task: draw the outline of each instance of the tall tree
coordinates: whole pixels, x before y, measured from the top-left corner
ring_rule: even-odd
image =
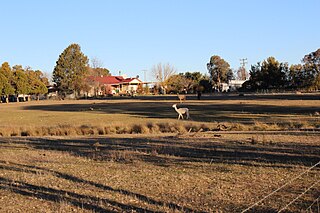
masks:
[[[4,62],[0,68],[0,87],[1,87],[0,91],[0,95],[1,95],[5,96],[6,102],[7,104],[9,101],[9,95],[13,95],[15,92],[15,90],[13,86],[12,87],[13,81],[13,75],[11,67],[10,67],[8,62]]]
[[[184,75],[185,78],[187,79],[185,88],[190,92],[192,93],[201,89],[199,87],[200,82],[204,77],[202,73],[198,72],[186,72]]]
[[[313,88],[313,89],[318,90],[320,87],[320,47],[319,49],[304,56],[303,60],[302,60],[305,64],[304,66],[306,74],[307,75],[308,75],[311,82],[310,82]]]
[[[289,69],[289,73],[288,80],[289,84],[288,86],[293,89],[301,89],[305,87],[307,83],[308,79],[309,78],[306,78],[304,70],[304,66],[300,64],[295,64],[297,65],[291,65]]]
[[[210,80],[209,74],[208,76],[206,73],[206,76],[205,74],[199,82],[199,85],[197,89],[198,91],[202,92],[207,93],[211,91],[213,86],[211,81]]]
[[[69,93],[73,93],[77,96],[85,85],[85,79],[88,74],[88,58],[81,51],[81,47],[77,44],[71,44],[60,54],[59,58],[56,63],[53,73],[53,81],[64,96]]]
[[[166,81],[167,91],[169,93],[180,93],[185,89],[187,82],[187,81],[186,77],[181,74],[173,74],[175,75],[171,75]]]
[[[216,86],[217,86],[220,91],[220,89],[221,83],[225,82],[225,84],[228,80],[228,74],[230,71],[230,66],[228,62],[227,62],[219,56],[215,55],[210,58],[210,62],[208,63],[207,64],[207,68],[211,77],[212,83]]]
[[[285,78],[288,67],[288,65],[287,64],[278,62],[274,57],[270,57],[263,61],[262,64],[261,69],[263,80],[263,88],[267,89],[270,88],[277,88],[284,87],[285,83]]]
[[[30,88],[30,87],[27,76],[25,71],[22,67],[21,65],[15,65],[13,68],[13,80],[15,89],[17,96],[17,101],[19,101],[19,94],[22,94],[23,96],[23,101],[25,101],[25,95],[29,94]]]
[[[186,91],[189,93],[193,93],[196,91],[202,92],[206,91],[207,84],[206,86],[205,81],[209,82],[209,77],[205,76],[199,72],[187,72],[185,73],[180,73],[177,75],[173,75],[168,78],[166,82],[168,92],[179,93]]]
[[[48,92],[48,90],[46,86],[48,85],[46,81],[47,79],[44,77],[42,72],[38,70],[34,71],[30,69],[29,68],[26,72],[28,79],[30,89],[29,93],[37,96],[37,100],[39,100],[40,96],[40,94],[44,94]]]
[[[255,65],[251,65],[251,68],[249,72],[250,72],[250,76],[249,81],[245,82],[243,86],[248,87],[245,89],[256,90],[261,88],[263,83],[263,79],[261,69],[261,63],[259,62]]]
[[[228,83],[230,80],[235,80],[234,71],[231,69],[229,69],[226,74],[226,77],[228,79],[226,79]]]
[[[257,65],[252,65],[251,67],[250,74],[250,78],[248,83],[253,90],[260,89],[277,89],[284,88],[287,84],[287,77],[289,73],[289,68],[287,63],[281,63],[277,61],[274,57],[269,57],[261,63],[257,63]]]

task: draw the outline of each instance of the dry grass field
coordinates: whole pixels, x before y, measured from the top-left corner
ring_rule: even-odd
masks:
[[[201,128],[207,130],[287,130],[320,129],[320,100],[319,95],[283,95],[274,96],[270,95],[258,96],[253,95],[244,97],[234,96],[205,96],[199,101],[193,96],[189,96],[187,101],[177,106],[190,108],[191,121],[177,121],[178,115],[172,107],[173,103],[178,103],[177,96],[156,96],[128,99],[85,100],[75,101],[51,101],[29,102],[2,104],[0,108],[1,118],[0,135],[5,136],[65,136],[88,135],[98,135],[132,133],[154,133],[175,132],[193,131],[197,131]]]
[[[317,212],[317,203],[311,205],[320,195],[320,167],[318,166],[303,174],[310,167],[320,161],[320,100],[319,95],[293,95],[269,96],[223,96],[205,97],[199,101],[192,97],[187,97],[187,101],[180,105],[189,108],[192,121],[177,120],[178,115],[171,106],[178,102],[177,97],[169,96],[120,99],[67,101],[47,101],[24,103],[1,104],[0,145],[0,212],[240,212],[282,186],[288,184],[247,212],[277,212],[307,189],[312,187],[283,212],[302,212],[311,207],[312,212]]]

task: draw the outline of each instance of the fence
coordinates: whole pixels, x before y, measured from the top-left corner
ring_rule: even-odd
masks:
[[[313,169],[320,165],[320,160],[319,162],[310,167],[303,172],[298,175],[280,187],[270,193],[255,203],[250,206],[246,209],[241,212],[243,213],[247,212],[252,209],[259,204],[279,191],[285,187],[292,183],[299,178],[308,173]],[[296,201],[304,195],[318,184],[320,183],[320,179],[314,183],[310,186],[303,192],[296,197],[291,201],[279,210],[278,212],[282,212],[285,210]],[[319,199],[320,197],[318,197],[306,210],[306,211],[313,212],[313,210],[316,206],[317,211],[316,212],[320,213],[319,203]]]

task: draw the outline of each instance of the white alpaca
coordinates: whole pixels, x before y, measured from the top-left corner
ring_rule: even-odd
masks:
[[[183,114],[186,114],[187,118],[186,116],[186,119],[189,119],[189,109],[187,108],[177,108],[176,104],[175,103],[172,107],[175,109],[178,114],[179,114],[178,118],[179,120],[181,116],[182,119],[184,119],[183,116]]]

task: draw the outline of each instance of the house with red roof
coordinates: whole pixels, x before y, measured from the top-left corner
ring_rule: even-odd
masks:
[[[95,96],[99,96],[120,95],[131,95],[137,93],[140,87],[141,89],[143,82],[137,78],[126,78],[123,76],[92,76],[88,77],[87,82],[90,88],[89,89],[86,95],[90,97]]]

